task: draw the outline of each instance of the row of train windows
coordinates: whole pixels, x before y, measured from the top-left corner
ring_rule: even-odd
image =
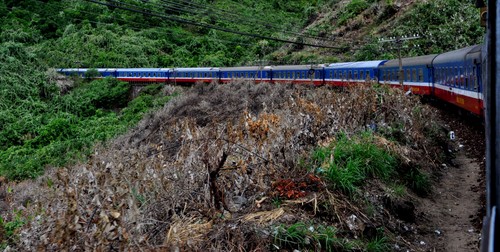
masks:
[[[364,71],[365,70],[359,70],[361,71],[356,70],[352,71],[353,70],[346,71],[348,70],[336,70],[332,71],[330,70],[328,74],[330,79],[342,79],[361,80],[368,79],[370,78],[370,74],[368,70]]]
[[[439,67],[435,69],[435,82],[444,85],[458,87],[470,90],[478,90],[478,80],[476,76],[476,67],[472,66],[468,67]]]
[[[258,78],[258,74],[257,73],[249,72],[228,72],[227,74],[227,78]]]
[[[210,78],[217,77],[217,72],[189,72],[181,73],[177,72],[173,74],[176,77],[180,77],[197,78]]]
[[[277,72],[273,72],[273,77],[276,78],[296,79],[307,79],[312,77],[313,75],[313,71],[295,71],[297,72],[291,71],[284,72],[280,71],[275,71]],[[320,78],[319,73],[320,72],[316,72],[316,78]]]
[[[165,77],[165,75],[164,73],[148,72],[122,72],[117,75],[120,77]]]
[[[423,69],[421,68],[418,69],[413,68],[414,69],[409,69],[403,70],[403,78],[405,81],[420,82],[424,82],[424,78]],[[382,70],[382,80],[387,81],[397,81],[399,80],[398,75],[399,70],[395,69],[391,70]],[[418,70],[418,74],[417,76],[417,71]]]
[[[309,75],[309,71],[299,71],[295,72],[289,71],[277,71],[273,72],[273,78],[292,79],[307,79],[314,75]],[[240,72],[242,73],[236,72],[237,73],[232,72],[228,72],[227,77],[230,78],[259,78],[259,77],[258,73],[246,72]],[[267,76],[266,72],[262,72],[262,77],[267,77]],[[317,72],[316,75],[317,78],[320,78],[319,72]]]

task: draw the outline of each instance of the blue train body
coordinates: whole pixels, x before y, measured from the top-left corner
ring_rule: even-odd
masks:
[[[98,78],[112,77],[129,82],[147,83],[152,82],[191,83],[200,82],[228,82],[235,79],[246,79],[258,82],[289,83],[340,86],[346,86],[359,83],[374,82],[397,87],[401,86],[400,80],[399,59],[387,60],[334,63],[327,65],[322,64],[318,65],[257,66],[218,68],[97,68]],[[421,95],[429,95],[441,99],[479,115],[483,115],[483,102],[481,74],[481,45],[476,45],[445,53],[406,58],[401,59],[403,89]],[[81,68],[57,69],[61,74],[87,77],[89,69]]]

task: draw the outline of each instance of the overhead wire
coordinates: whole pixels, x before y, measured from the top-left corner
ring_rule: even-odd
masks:
[[[176,1],[166,0],[160,0],[164,3],[162,6],[170,8],[177,11],[195,14],[207,14],[211,16],[216,16],[217,19],[226,20],[233,22],[238,21],[244,25],[250,25],[259,24],[267,29],[280,33],[289,34],[293,35],[312,39],[333,42],[336,40],[323,37],[311,35],[304,33],[297,32],[284,30],[283,28],[275,25],[271,23],[265,22],[259,19],[244,17],[241,15],[230,12],[223,9],[213,7],[209,8],[191,2],[180,0]],[[201,13],[189,8],[191,6],[206,13]],[[233,18],[228,18],[225,16],[230,16]],[[150,3],[146,0],[141,1]],[[183,2],[187,4],[184,4],[178,2]]]
[[[342,47],[330,46],[315,44],[299,42],[267,36],[256,34],[246,32],[236,31],[232,29],[226,28],[204,23],[194,21],[178,17],[173,17],[164,15],[139,6],[126,3],[118,1],[110,0],[104,2],[96,0],[85,0],[85,1],[94,3],[106,6],[117,8],[147,15],[158,17],[165,19],[171,20],[177,22],[197,26],[222,31],[235,34],[269,40],[286,43],[296,44],[304,46],[309,46],[313,47],[334,49],[339,50],[343,50],[347,48]]]
[[[167,27],[152,26],[144,23],[140,23],[123,19],[115,17],[108,17],[114,20],[121,21],[129,25],[135,24],[135,27],[131,26],[127,28],[129,28],[135,31],[143,31],[143,28],[158,28],[171,29]],[[207,37],[208,39],[219,42],[230,44],[235,44],[240,45],[251,46],[251,44],[234,41],[227,40],[210,37]],[[93,21],[86,19],[81,19],[73,17],[72,18],[72,19],[84,22],[87,21],[90,23],[98,24],[103,25],[110,25],[112,24],[97,21]],[[175,32],[170,30],[171,31],[163,31],[161,32],[167,34],[172,35],[177,35],[179,34]],[[94,13],[82,10],[79,10],[79,12],[96,15]],[[192,36],[193,35],[185,32],[184,31],[184,35]]]

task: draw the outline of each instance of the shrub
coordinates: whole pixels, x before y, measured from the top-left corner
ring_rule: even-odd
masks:
[[[375,145],[373,135],[369,131],[350,139],[344,135],[340,135],[339,139],[329,147],[321,147],[314,150],[311,158],[314,166],[327,163],[326,171],[325,175],[327,179],[333,183],[333,187],[341,190],[351,195],[355,192],[357,187],[368,177],[376,177],[386,181],[395,173],[395,168],[397,164],[397,159],[387,151]]]

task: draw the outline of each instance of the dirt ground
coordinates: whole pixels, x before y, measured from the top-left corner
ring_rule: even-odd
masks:
[[[434,187],[432,197],[420,199],[416,209],[419,214],[416,222],[421,224],[417,227],[418,233],[414,241],[425,251],[479,251],[481,221],[484,214],[484,136],[480,119],[476,118],[471,119],[466,116],[455,115],[451,116],[443,114],[444,120],[448,121],[451,129],[455,129],[456,138],[455,145],[450,146],[450,151],[454,152],[455,158],[448,164],[443,164]]]

